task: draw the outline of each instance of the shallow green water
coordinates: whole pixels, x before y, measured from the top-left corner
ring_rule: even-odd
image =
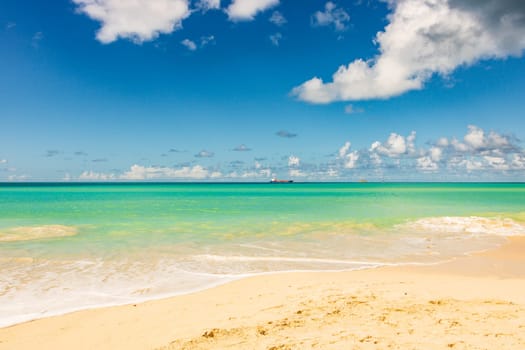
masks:
[[[0,184],[0,305],[1,325],[73,309],[126,302],[191,291],[249,274],[287,270],[333,270],[363,268],[386,264],[436,262],[467,252],[496,246],[506,235],[525,234],[525,184],[427,184],[381,183],[325,184],[296,184]]]

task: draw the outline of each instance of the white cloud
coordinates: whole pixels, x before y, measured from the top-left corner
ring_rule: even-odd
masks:
[[[95,181],[99,181],[116,180],[117,178],[118,177],[114,174],[110,173],[109,174],[103,173],[99,173],[91,171],[85,171],[79,175],[78,179],[80,180]],[[69,180],[71,179],[70,177]]]
[[[240,21],[253,20],[256,14],[264,11],[279,4],[279,0],[235,0],[227,7],[226,12],[230,20],[236,21]]]
[[[9,162],[5,159],[0,159],[0,164],[6,164]]]
[[[259,172],[260,176],[267,178],[272,176],[271,175],[272,173],[270,168],[265,168],[267,169],[260,169]]]
[[[33,35],[31,43],[32,46],[37,49],[39,46],[40,41],[42,41],[44,37],[43,33],[39,31],[40,32],[37,32]]]
[[[350,20],[350,17],[347,12],[343,9],[338,7],[334,2],[328,1],[325,5],[324,11],[316,11],[312,17],[312,25],[317,26],[328,26],[333,25],[336,31],[343,31],[347,29],[347,24]]]
[[[290,169],[289,172],[289,176],[292,177],[304,177],[308,176],[307,174],[302,171],[298,169]]]
[[[181,44],[191,51],[195,51],[199,48],[203,48],[209,44],[213,44],[215,41],[215,37],[214,35],[210,35],[208,36],[202,36],[200,39],[200,43],[199,45],[194,41],[188,38],[185,39],[181,41]]]
[[[214,171],[209,174],[209,178],[214,179],[221,178],[223,176],[221,172],[217,171]]]
[[[159,167],[147,167],[135,164],[136,165],[131,166],[130,170],[121,175],[119,179],[128,180],[164,179],[196,179],[215,178],[223,176],[220,172],[211,172],[199,165],[196,165],[192,167],[188,166],[179,168]]]
[[[325,174],[326,176],[331,177],[337,177],[339,176],[339,172],[336,169],[332,168],[328,168],[328,169]]]
[[[525,8],[520,1],[480,0],[388,0],[394,11],[388,16],[389,23],[382,32],[377,33],[375,40],[379,47],[379,54],[371,60],[357,59],[347,65],[343,65],[333,74],[331,82],[323,82],[321,78],[315,77],[294,88],[292,93],[302,100],[312,103],[328,103],[336,101],[343,101],[387,98],[423,88],[426,81],[435,73],[446,76],[462,65],[470,65],[482,59],[497,58],[504,58],[510,55],[520,55],[525,47]]]
[[[203,47],[211,43],[214,43],[215,41],[215,37],[214,35],[211,35],[207,36],[202,36],[200,42],[201,47]]]
[[[483,164],[481,161],[473,159],[466,159],[459,163],[460,166],[464,166],[465,167],[467,171],[472,172],[470,171],[480,170],[484,168]]]
[[[503,153],[507,150],[513,150],[517,148],[516,146],[512,144],[511,139],[507,136],[499,134],[493,131],[491,131],[487,134],[484,130],[474,125],[469,125],[467,134],[464,137],[464,142],[461,142],[456,139],[452,139],[451,144],[454,149],[459,152],[472,152],[479,153],[484,152]]]
[[[429,151],[430,155],[430,159],[434,162],[439,162],[441,159],[443,154],[443,150],[441,148],[437,147],[431,147]]]
[[[248,147],[244,144],[242,144],[238,146],[233,149],[233,151],[237,151],[242,152],[251,151],[251,148]]]
[[[428,156],[424,156],[417,159],[417,167],[422,170],[425,171],[433,171],[438,169],[438,165],[437,164],[432,158]]]
[[[181,21],[190,15],[190,11],[188,5],[188,0],[134,0],[130,1],[116,0],[73,0],[74,3],[78,5],[78,11],[101,23],[101,27],[96,36],[99,41],[106,44],[114,41],[120,38],[126,38],[138,43],[155,39],[162,33],[170,33],[177,29],[181,25]]]
[[[511,172],[525,169],[525,152],[517,143],[517,139],[491,131],[486,131],[476,126],[471,125],[463,138],[464,142],[443,137],[436,142],[428,146],[416,147],[416,132],[412,131],[409,135],[405,136],[392,132],[385,141],[374,141],[368,149],[352,150],[352,145],[350,141],[345,142],[336,152],[336,161],[325,165],[328,167],[335,167],[344,174],[344,169],[356,169],[374,174],[385,175],[384,171],[393,176],[401,176],[405,179],[417,176],[417,172],[422,173],[437,173],[455,176],[459,178],[467,173],[477,172],[477,176],[484,176],[489,174],[503,176],[517,176],[518,172]]]
[[[353,151],[345,155],[344,162],[344,167],[348,169],[351,169],[356,167],[356,164],[359,159],[359,156],[358,151]]]
[[[292,155],[288,157],[288,166],[290,167],[299,166],[300,164],[300,158],[296,156]]]
[[[484,143],[484,132],[482,129],[475,126],[470,125],[468,126],[469,132],[464,136],[465,143],[474,149],[482,148]]]
[[[353,106],[355,105],[350,104],[345,106],[344,110],[346,114],[351,114],[362,113],[364,110],[360,108]]]
[[[499,171],[523,169],[523,165],[522,148],[514,142],[517,141],[511,137],[492,131],[487,132],[481,128],[474,125],[469,125],[468,130],[464,137],[462,142],[454,138],[450,142],[449,148],[444,148],[444,152],[453,153],[448,162],[452,166],[465,167],[468,171],[483,170],[501,170]],[[464,158],[459,161],[455,161],[456,155]]]
[[[236,179],[267,179],[272,177],[272,174],[271,169],[267,168],[262,169],[258,169],[256,166],[256,170],[249,170],[239,173],[236,171],[230,173],[226,176],[227,178]]]
[[[15,181],[13,182],[20,181],[24,181],[30,178],[30,176],[24,174],[22,175],[11,175],[7,177],[8,181]]]
[[[343,160],[343,167],[347,169],[350,169],[355,168],[360,157],[358,151],[354,151],[350,152],[351,144],[352,143],[348,141],[339,149],[338,154],[339,152],[339,158]]]
[[[441,137],[441,139],[440,137],[436,143],[437,146],[442,147],[447,147],[449,145],[449,141],[448,140],[446,137]]]
[[[512,158],[512,167],[516,169],[525,169],[525,154],[514,154]]]
[[[210,158],[214,156],[214,152],[209,151],[205,150],[202,150],[196,154],[195,153],[195,157],[200,158]]]
[[[280,41],[282,38],[283,37],[281,33],[277,32],[277,33],[270,35],[269,38],[273,45],[275,46],[279,46],[280,42]]]
[[[455,150],[461,152],[467,152],[469,149],[467,145],[461,142],[454,138],[453,138],[450,143]]]
[[[415,153],[415,146],[416,132],[414,131],[412,131],[406,138],[407,149],[408,153],[412,154]]]
[[[195,51],[197,48],[197,46],[194,41],[193,41],[189,39],[185,39],[181,41],[181,44],[185,46],[188,50],[193,51]]]
[[[80,180],[96,181],[127,180],[139,180],[162,179],[207,179],[222,178],[222,173],[218,171],[210,171],[199,165],[192,166],[186,166],[178,168],[160,167],[152,166],[148,167],[135,164],[130,169],[119,176],[112,173],[99,173],[91,171],[85,171],[77,178]]]
[[[372,144],[370,148],[370,152],[375,152],[379,154],[385,155],[389,157],[398,157],[401,155],[415,152],[415,145],[414,145],[416,134],[414,130],[406,138],[396,133],[391,133],[387,140],[383,143],[376,141]]]
[[[196,5],[196,8],[204,12],[208,11],[209,10],[215,10],[220,9],[220,5],[221,1],[219,0],[199,0]]]
[[[347,141],[339,150],[339,156],[340,158],[344,158],[346,154],[347,154],[351,147],[351,142]]]
[[[282,26],[287,23],[287,21],[285,17],[278,11],[274,11],[269,19],[270,22],[278,26]]]
[[[509,165],[507,163],[505,158],[501,157],[488,156],[484,156],[483,158],[487,163],[489,166],[495,169],[501,170],[505,170],[509,169]]]

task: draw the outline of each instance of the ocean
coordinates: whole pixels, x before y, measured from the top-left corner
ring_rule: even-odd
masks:
[[[502,244],[509,235],[525,235],[525,183],[312,183],[270,184],[162,183],[68,184],[0,184],[0,327],[80,309],[131,303],[192,292],[251,275],[287,271],[339,271],[405,264],[434,264],[473,252],[494,248]]]

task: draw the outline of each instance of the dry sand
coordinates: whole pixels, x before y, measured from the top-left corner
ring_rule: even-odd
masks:
[[[82,311],[0,329],[0,349],[295,349],[525,349],[525,237],[515,237],[499,249],[434,266],[383,268],[359,271],[331,273],[290,273],[259,276],[238,281],[198,293],[139,304]]]

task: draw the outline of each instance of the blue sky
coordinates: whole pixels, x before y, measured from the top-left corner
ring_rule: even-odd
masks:
[[[189,1],[185,0],[58,0],[50,2],[31,0],[3,0],[0,5],[0,181],[104,181],[108,180],[241,181],[265,181],[274,176],[302,181],[409,180],[438,181],[525,181],[524,120],[525,98],[525,6],[521,0],[420,0],[356,1],[216,0]]]

